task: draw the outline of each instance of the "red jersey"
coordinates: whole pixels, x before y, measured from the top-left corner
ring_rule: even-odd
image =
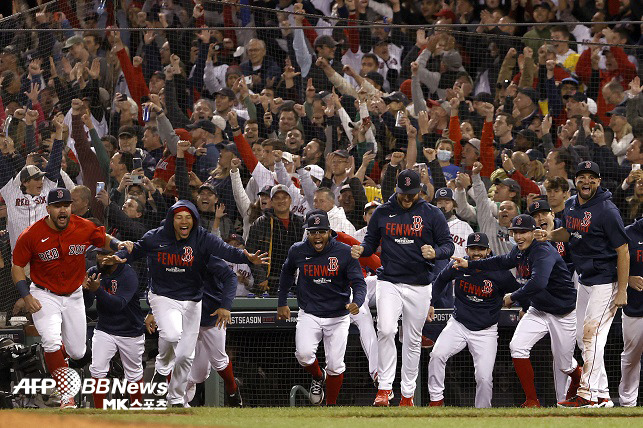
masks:
[[[363,273],[365,278],[367,276],[367,272],[365,268],[368,267],[374,272],[382,266],[380,258],[374,254],[368,257],[360,257],[358,260],[362,268]],[[337,234],[336,240],[350,246],[362,244],[358,240],[351,236],[343,232],[336,232]]]
[[[82,283],[86,274],[85,263],[85,253],[89,245],[104,247],[106,237],[105,228],[96,226],[93,222],[71,214],[67,228],[61,231],[53,230],[46,222],[48,216],[38,221],[22,232],[17,241],[13,254],[13,263],[18,266],[23,267],[30,263],[30,271],[31,280],[36,284],[59,294],[68,294],[74,292]]]

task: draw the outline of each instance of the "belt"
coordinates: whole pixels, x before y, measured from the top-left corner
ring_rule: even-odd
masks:
[[[43,290],[58,296],[65,297],[69,297],[74,293],[57,293],[47,288],[34,283],[31,283],[37,288]]]

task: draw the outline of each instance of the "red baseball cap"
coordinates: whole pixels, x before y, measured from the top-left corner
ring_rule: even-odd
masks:
[[[452,20],[453,23],[455,23],[457,19],[455,13],[451,10],[447,9],[443,9],[433,16],[438,17],[444,17]]]

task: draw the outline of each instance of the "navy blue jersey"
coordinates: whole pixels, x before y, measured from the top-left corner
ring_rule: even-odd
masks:
[[[519,302],[523,305],[529,304],[539,310],[556,315],[564,315],[575,309],[576,303],[576,290],[571,278],[571,274],[559,253],[549,242],[539,242],[535,240],[525,251],[520,251],[516,246],[507,254],[469,262],[469,267],[473,269],[488,270],[507,270],[516,268],[518,282],[523,285],[518,290],[512,293],[512,300]]]
[[[588,286],[615,282],[617,278],[617,254],[615,249],[628,242],[620,212],[610,199],[612,193],[599,187],[594,197],[580,206],[577,194],[566,201],[565,216],[565,228],[570,233],[569,245],[573,262],[581,283]]]
[[[643,218],[639,218],[636,222],[624,228],[629,239],[630,265],[630,276],[639,276],[643,277]],[[627,305],[623,307],[623,312],[627,315],[633,317],[643,317],[643,292],[634,289],[628,286],[627,291],[628,301]]]
[[[98,322],[95,329],[115,336],[136,337],[145,333],[144,314],[140,304],[140,294],[138,290],[138,279],[134,270],[127,263],[118,266],[114,272],[108,275],[102,273],[99,287],[95,293],[85,292],[86,305],[91,305],[95,297],[98,316]],[[100,271],[95,266],[88,270],[88,275],[96,274]]]
[[[455,248],[446,219],[439,209],[420,198],[409,210],[403,209],[397,202],[396,194],[393,194],[386,203],[376,208],[367,227],[367,232],[362,245],[364,249],[362,256],[367,257],[376,252],[381,242],[381,259],[383,268],[378,271],[378,278],[393,283],[401,283],[413,285],[426,285],[431,284],[437,273],[434,261],[422,257],[421,246],[430,245],[435,249],[435,260],[447,259],[453,255]]]
[[[200,226],[200,218],[196,208],[190,201],[180,200],[169,209],[163,225],[146,233],[139,241],[135,243],[133,252],[129,254],[126,250],[121,250],[116,254],[125,259],[130,263],[142,257],[147,257],[150,289],[153,293],[177,300],[188,301],[200,301],[202,296],[204,277],[207,273],[206,266],[212,254],[233,263],[246,264],[250,263],[243,251],[227,244]],[[195,223],[187,239],[176,240],[173,223],[174,210],[181,207],[189,208]]]
[[[323,318],[339,317],[349,313],[345,306],[351,302],[351,287],[353,296],[352,302],[361,307],[365,299],[366,291],[366,285],[359,262],[351,257],[351,250],[348,245],[338,242],[333,235],[322,252],[317,252],[311,245],[308,240],[296,243],[290,248],[280,276],[278,306],[287,306],[287,294],[295,283],[295,270],[299,269],[296,289],[298,304],[305,312]]]
[[[433,296],[438,296],[450,282],[454,280],[455,300],[453,316],[469,330],[477,331],[485,329],[497,323],[499,318],[500,311],[503,305],[503,298],[506,293],[512,292],[519,288],[519,285],[513,276],[509,271],[478,271],[470,268],[464,269],[452,269],[453,262],[450,262],[437,276],[433,284]]]
[[[215,256],[211,256],[207,266],[207,274],[205,280],[202,305],[201,327],[214,326],[217,320],[217,316],[210,315],[220,308],[231,310],[233,301],[237,290],[237,276],[225,261]]]
[[[569,271],[573,274],[575,270],[574,265],[569,247],[569,242],[552,242],[553,247],[554,246],[565,262]],[[554,229],[558,228],[563,227],[563,220],[556,218],[554,220]]]

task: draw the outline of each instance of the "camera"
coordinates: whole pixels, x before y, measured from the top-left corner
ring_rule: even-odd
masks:
[[[0,408],[13,408],[13,401],[12,384],[18,384],[22,378],[42,378],[47,376],[47,371],[44,356],[44,351],[41,344],[35,344],[30,346],[14,343],[12,339],[8,338],[0,339]]]

